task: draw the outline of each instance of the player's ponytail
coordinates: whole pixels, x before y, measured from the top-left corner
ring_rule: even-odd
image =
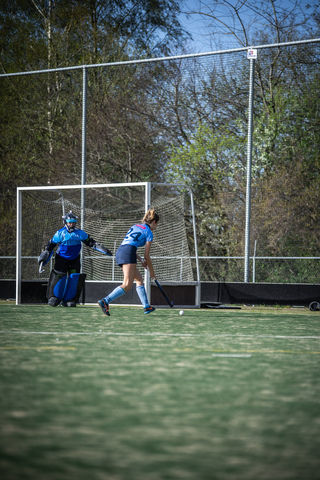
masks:
[[[143,223],[145,223],[149,224],[153,221],[155,221],[157,224],[159,220],[159,215],[156,213],[154,208],[148,210],[143,219]]]

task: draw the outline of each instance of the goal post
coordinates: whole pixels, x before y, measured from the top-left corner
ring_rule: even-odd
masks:
[[[184,185],[145,182],[79,185],[17,187],[16,275],[16,304],[26,303],[22,288],[37,289],[41,283],[42,290],[53,266],[52,260],[46,265],[44,274],[39,274],[37,259],[42,249],[57,230],[63,227],[62,216],[71,210],[79,217],[79,227],[84,230],[95,240],[101,243],[115,254],[126,233],[133,224],[141,221],[146,211],[151,207],[155,208],[160,217],[159,225],[155,234],[151,252],[151,256],[158,280],[164,285],[175,286],[193,285],[195,289],[195,300],[193,306],[200,307],[200,283],[193,197],[191,189]],[[84,246],[81,251],[81,267],[86,276],[86,300],[91,287],[97,291],[98,287],[108,293],[105,285],[122,283],[122,273],[115,261],[115,256],[109,257]],[[143,275],[148,295],[151,301],[155,286],[150,282],[149,273],[139,263],[138,267]],[[33,303],[32,299],[30,294],[26,302]]]

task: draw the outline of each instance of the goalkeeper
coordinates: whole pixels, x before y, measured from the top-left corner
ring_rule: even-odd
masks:
[[[38,262],[40,266],[39,273],[44,272],[43,267],[50,259],[53,254],[54,248],[58,245],[55,256],[55,263],[50,275],[46,294],[48,301],[48,305],[55,307],[60,304],[69,307],[75,307],[79,299],[84,283],[86,275],[80,273],[80,254],[82,243],[98,251],[107,255],[112,256],[111,252],[93,239],[83,230],[76,228],[77,216],[70,211],[68,214],[63,216],[64,223],[64,227],[56,232],[38,258]]]

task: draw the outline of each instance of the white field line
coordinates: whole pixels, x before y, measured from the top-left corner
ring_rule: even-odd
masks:
[[[225,354],[212,354],[212,357],[231,357],[240,358],[251,358],[252,355],[250,354],[232,354],[227,353]]]
[[[1,330],[0,334],[21,335],[71,335],[75,336],[80,335],[86,336],[94,335],[117,336],[155,336],[178,337],[184,337],[225,338],[262,338],[285,339],[311,339],[320,340],[320,336],[308,336],[280,335],[259,335],[237,334],[195,334],[173,333],[167,333],[159,332],[147,333],[125,332],[110,332],[101,330],[96,332],[68,332],[24,331],[7,331]]]

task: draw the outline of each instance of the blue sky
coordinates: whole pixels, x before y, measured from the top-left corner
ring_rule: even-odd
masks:
[[[204,21],[202,17],[198,15],[193,15],[188,18],[183,13],[180,17],[181,22],[185,29],[189,31],[192,35],[194,39],[190,46],[192,45],[192,51],[189,53],[201,53],[211,51],[210,41],[208,35],[209,34],[205,35],[206,32],[204,28]],[[190,10],[197,6],[197,0],[187,0],[185,3],[185,7],[182,8],[185,10]]]
[[[185,14],[181,14],[180,19],[184,28],[192,34],[194,39],[189,46],[189,53],[200,53],[223,49],[235,48],[241,45],[231,36],[220,36],[221,43],[221,47],[212,46],[210,43],[210,36],[209,31],[206,27],[206,22],[202,16],[198,15],[192,15],[187,18]],[[299,4],[302,12],[310,14],[311,13],[307,6],[309,4],[320,3],[313,0],[274,0],[274,3],[278,9],[285,8],[291,10],[295,4]],[[194,9],[197,10],[199,6],[199,0],[185,0],[182,10],[186,11]],[[212,5],[212,0],[202,0],[202,5]],[[231,5],[240,4],[239,0],[228,0]],[[250,17],[243,17],[244,9],[243,8],[241,16],[249,23],[251,19]],[[266,6],[272,7],[270,0],[264,0]],[[228,17],[224,16],[222,20],[228,22]],[[257,0],[257,7],[262,2]],[[251,0],[250,4],[255,4]],[[295,11],[298,12],[297,6]]]

